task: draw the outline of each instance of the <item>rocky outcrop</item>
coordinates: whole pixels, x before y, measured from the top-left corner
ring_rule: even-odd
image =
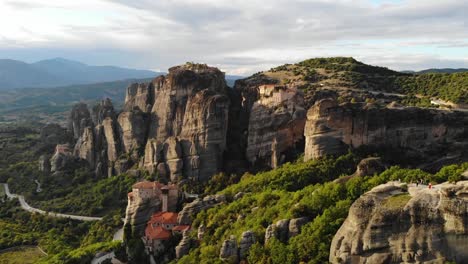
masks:
[[[141,237],[143,234],[148,221],[151,217],[152,214],[161,210],[162,202],[161,200],[153,198],[154,199],[141,199],[138,197],[131,199],[129,197],[126,211],[124,225],[132,228],[132,237]]]
[[[95,105],[92,109],[92,120],[95,125],[103,123],[105,119],[110,118],[108,119],[115,120],[116,118],[116,113],[114,109],[113,105],[110,99],[106,98],[100,102]]]
[[[237,242],[235,236],[231,236],[231,238],[227,240],[223,241],[222,246],[220,252],[220,259],[227,262],[228,263],[238,263],[239,260]]]
[[[466,213],[468,209],[468,181],[463,181],[456,184],[448,183],[437,185],[432,189],[424,187],[407,186],[403,183],[393,182],[378,186],[362,196],[352,205],[347,218],[333,239],[330,251],[330,263],[444,263],[448,261],[454,261],[458,263],[464,263],[468,261],[468,255],[465,250],[468,245],[468,218]]]
[[[310,108],[307,114],[307,120],[304,133],[306,138],[305,155],[305,161],[329,154],[342,154],[349,148],[356,148],[362,146],[372,146],[376,147],[383,146],[395,149],[403,149],[416,153],[420,156],[443,150],[458,151],[463,150],[467,143],[464,139],[468,132],[468,115],[464,113],[420,108],[378,108],[371,105],[355,104],[338,104],[334,99],[323,99]]]
[[[192,245],[192,241],[189,235],[189,233],[188,231],[184,231],[183,234],[183,236],[181,240],[177,246],[175,247],[176,259],[179,259],[188,254]]]
[[[239,245],[239,259],[243,260],[247,258],[250,248],[256,241],[255,234],[251,231],[246,231],[242,233],[242,234]]]
[[[198,64],[188,64],[171,68],[167,76],[160,76],[153,81],[155,93],[155,101],[151,111],[151,119],[149,131],[149,138],[145,148],[145,167],[153,171],[164,162],[171,179],[187,178],[205,181],[222,169],[223,161],[223,153],[226,147],[226,137],[229,105],[228,88],[225,82],[223,73],[218,69]],[[178,152],[165,152],[172,156],[166,156],[158,151],[160,144],[165,144],[171,148],[177,148]]]
[[[258,99],[253,105],[251,109],[248,127],[248,135],[246,151],[246,156],[249,162],[254,165],[275,168],[283,163],[286,159],[288,154],[292,159],[293,153],[286,152],[294,152],[296,148],[296,143],[303,142],[304,137],[303,133],[306,117],[306,113],[304,106],[303,93],[294,87],[281,86],[275,85],[263,85],[258,87],[259,91]]]
[[[50,162],[50,170],[51,172],[55,172],[64,171],[72,167],[75,163],[75,158],[72,153],[68,144],[63,144],[65,145],[57,145],[56,148],[54,155],[51,157]]]
[[[96,166],[95,161],[96,157],[95,156],[96,152],[95,147],[95,138],[94,131],[92,127],[86,127],[83,129],[83,133],[75,144],[74,155],[79,158],[85,160],[89,163],[90,167],[93,168]]]
[[[70,113],[68,121],[68,130],[72,133],[75,140],[79,139],[83,134],[85,127],[89,127],[93,126],[91,116],[88,108],[86,104],[84,103],[79,103],[74,106],[73,107]]]
[[[185,205],[178,215],[178,224],[183,225],[191,225],[192,221],[197,214],[202,211],[210,208],[225,201],[224,195],[211,195],[205,197],[202,199],[197,199],[194,201]]]
[[[137,84],[139,83],[134,83],[127,88],[126,95],[125,99],[124,112],[132,111],[136,109],[142,112],[149,113],[154,103],[155,93],[153,83],[145,83]]]
[[[39,164],[39,170],[46,173],[50,173],[51,171],[51,169],[50,156],[46,154],[42,154],[44,155],[41,155],[38,162]]]
[[[295,218],[290,220],[289,223],[288,233],[288,237],[291,238],[297,235],[301,232],[302,226],[303,226],[309,222],[310,222],[310,219],[307,217],[301,217],[299,218]]]
[[[383,172],[386,168],[381,159],[382,158],[376,157],[372,157],[361,160],[357,166],[357,168],[355,174],[357,176],[369,176]]]
[[[144,144],[146,140],[147,128],[145,117],[143,112],[137,109],[130,111],[126,112],[122,112],[118,117],[119,131],[120,137],[121,135],[122,148],[125,153],[130,153],[134,154],[138,159],[138,153]]]
[[[288,242],[289,236],[289,224],[290,220],[288,219],[281,219],[283,220],[279,220],[274,224],[270,224],[267,228],[265,232],[265,243],[269,243],[268,242],[271,238],[275,238],[284,243]]]

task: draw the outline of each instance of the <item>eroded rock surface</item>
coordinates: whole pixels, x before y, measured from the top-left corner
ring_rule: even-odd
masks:
[[[349,147],[356,148],[364,145],[377,147],[382,146],[410,151],[422,156],[441,151],[452,152],[463,151],[467,144],[465,139],[468,132],[468,117],[466,113],[417,108],[377,108],[371,105],[358,104],[338,104],[334,99],[322,99],[308,110],[306,124],[304,133],[306,138],[305,155],[305,161],[329,154],[341,154],[346,152]]]
[[[468,255],[465,250],[468,245],[468,232],[467,228],[468,218],[466,213],[468,209],[468,180],[455,184],[447,183],[435,186],[432,190],[425,187],[407,187],[404,183],[392,182],[378,186],[362,196],[352,205],[347,218],[333,239],[330,252],[330,263],[444,263],[449,260],[458,263],[464,263],[468,261]]]

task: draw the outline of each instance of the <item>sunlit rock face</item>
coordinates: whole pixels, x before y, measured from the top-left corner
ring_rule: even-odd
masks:
[[[125,103],[122,112],[116,114],[111,102],[107,99],[94,106],[91,114],[85,104],[81,103],[74,107],[70,116],[69,129],[74,135],[75,141],[74,153],[76,157],[86,160],[91,168],[103,175],[107,167],[108,175],[124,172],[131,168],[142,168],[172,181],[187,179],[205,181],[223,168],[223,154],[226,148],[226,139],[230,102],[229,89],[226,84],[224,73],[215,68],[202,64],[187,64],[171,68],[168,75],[158,77],[149,83],[133,84],[127,88]]]
[[[347,151],[350,147],[355,148],[362,146],[384,146],[399,149],[406,149],[424,155],[443,150],[453,152],[462,151],[466,145],[466,136],[468,132],[468,117],[467,113],[417,108],[378,108],[372,105],[354,104],[338,104],[334,99],[322,99],[309,109],[307,115],[307,120],[304,132],[306,138],[305,155],[305,161],[329,154],[341,154]]]
[[[330,263],[444,263],[449,260],[458,263],[464,263],[468,261],[468,255],[465,248],[468,243],[468,180],[456,184],[444,183],[430,190],[426,187],[409,187],[404,183],[392,182],[378,186],[362,196],[352,205],[347,218],[333,239],[330,251]]]
[[[297,143],[303,141],[303,131],[306,118],[306,112],[304,108],[304,104],[303,93],[294,87],[281,86],[277,85],[261,85],[259,88],[259,99],[252,105],[248,126],[248,132],[246,152],[246,157],[251,164],[275,168],[280,165],[285,161],[290,150],[294,151]]]
[[[171,180],[186,178],[205,181],[222,169],[223,161],[223,153],[226,147],[226,139],[229,105],[228,88],[225,82],[224,73],[215,68],[199,64],[188,64],[171,68],[167,76],[161,76],[153,80],[155,94],[155,101],[150,114],[149,133],[149,139],[146,144],[144,165],[148,170],[155,171],[158,167],[162,170],[164,166]],[[161,148],[157,146],[162,144],[166,146]]]

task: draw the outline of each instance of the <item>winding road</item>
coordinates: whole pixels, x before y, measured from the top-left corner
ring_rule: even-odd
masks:
[[[9,199],[13,199],[17,198],[19,200],[21,207],[25,210],[33,213],[37,213],[54,217],[61,218],[67,218],[75,220],[84,221],[97,221],[102,220],[102,217],[96,217],[84,216],[65,214],[59,213],[49,212],[39,209],[32,207],[26,202],[23,195],[13,194],[10,192],[8,184],[4,183],[3,184],[5,192],[5,193]]]

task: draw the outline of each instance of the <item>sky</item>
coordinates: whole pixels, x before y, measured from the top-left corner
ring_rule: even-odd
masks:
[[[369,64],[383,66],[396,70],[419,70],[429,68],[453,68],[468,67],[468,0],[262,0],[82,0],[76,1],[54,0],[0,0],[0,58],[16,59],[29,62],[58,57],[76,60],[93,65],[111,65],[160,71],[166,71],[169,67],[190,61],[206,63],[218,67],[229,74],[247,75],[286,63],[292,63],[315,57],[350,56]]]

